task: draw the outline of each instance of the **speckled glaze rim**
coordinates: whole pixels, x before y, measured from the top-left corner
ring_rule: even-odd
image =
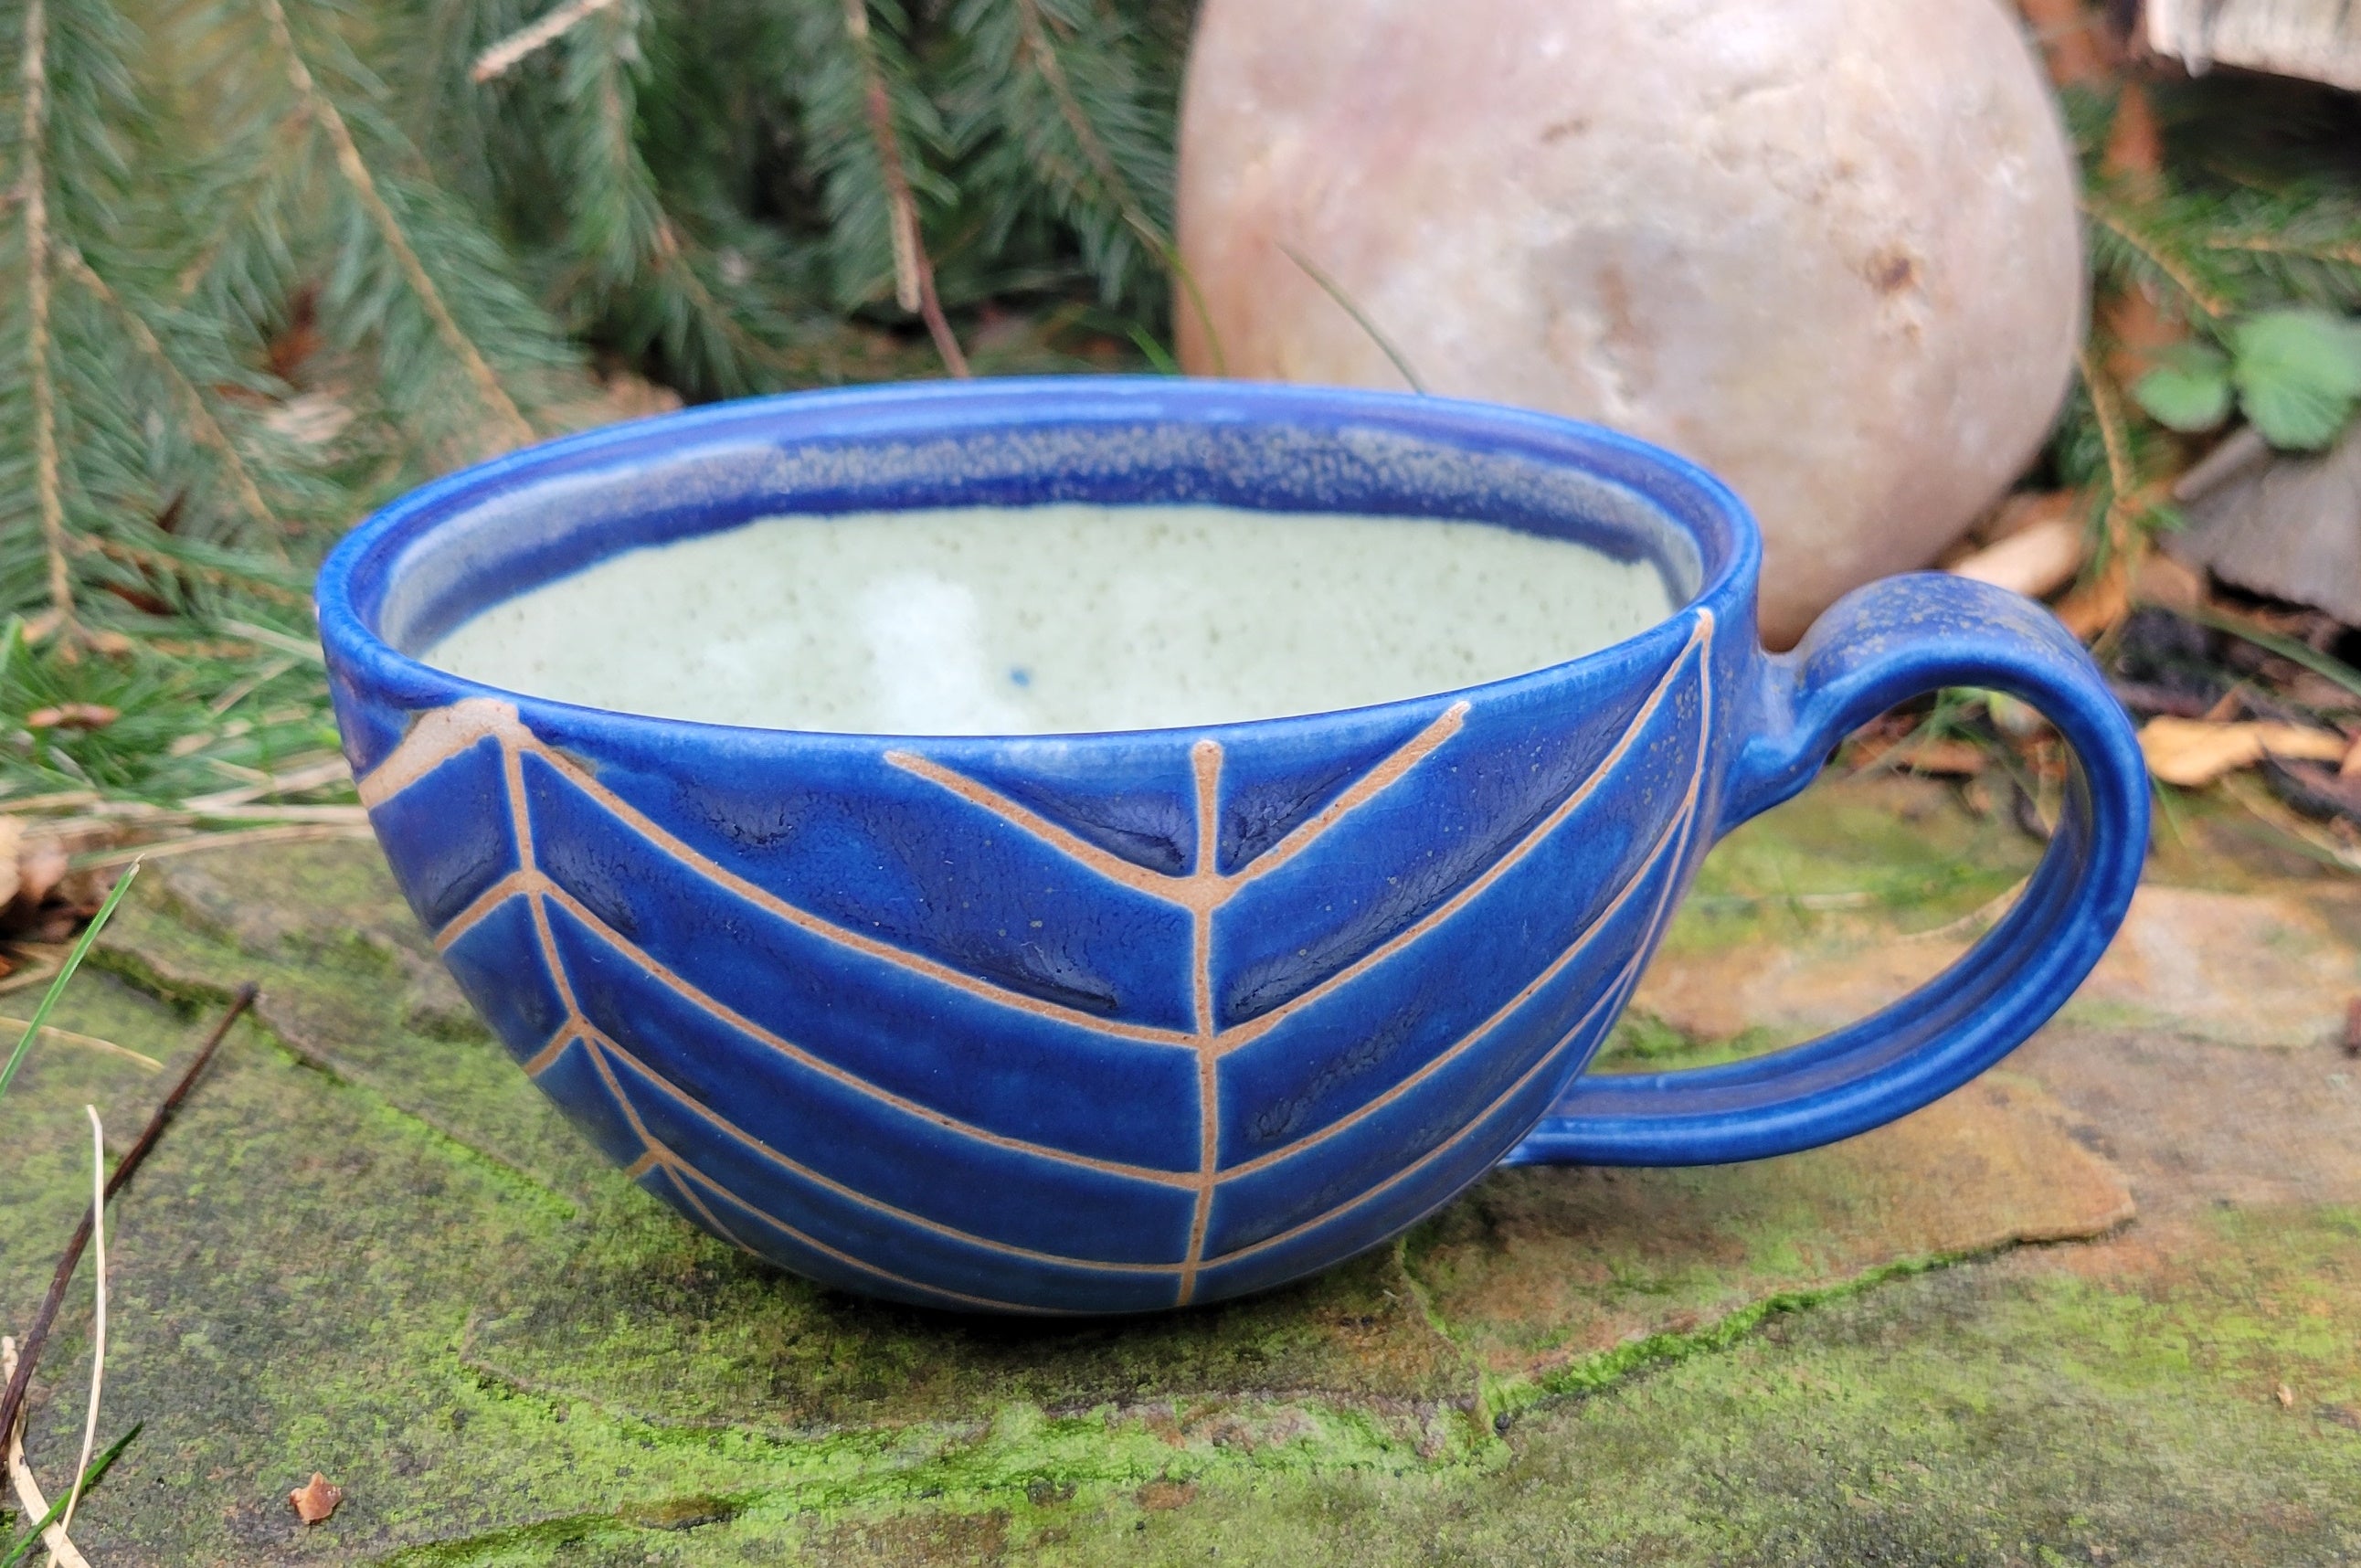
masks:
[[[1456,692],[1516,694],[1579,679],[1591,665],[1677,649],[1700,608],[1719,624],[1752,631],[1761,554],[1759,530],[1744,503],[1712,474],[1666,450],[1592,424],[1501,405],[1417,395],[1292,385],[1126,376],[919,382],[748,399],[620,423],[530,446],[456,472],[401,497],[357,525],[324,560],[315,587],[319,630],[331,653],[392,703],[423,711],[472,697],[526,700],[599,729],[714,731],[738,738],[790,737],[797,746],[876,748],[881,734],[728,726],[573,704],[489,685],[438,669],[408,653],[382,630],[389,598],[454,527],[504,504],[526,515],[537,496],[555,506],[562,482],[652,480],[668,468],[686,475],[698,460],[824,443],[874,446],[901,440],[983,439],[1002,432],[1189,426],[1373,433],[1445,452],[1577,476],[1602,493],[1611,492],[1695,552],[1695,586],[1684,596],[1676,576],[1687,565],[1650,548],[1629,523],[1574,511],[1550,518],[1490,516],[1473,503],[1455,516],[1559,534],[1623,555],[1653,558],[1675,603],[1667,616],[1642,631],[1586,655]],[[480,609],[635,546],[722,531],[760,516],[832,510],[799,502],[681,508],[684,526],[620,538],[551,572],[518,572],[412,641],[426,641]],[[1367,718],[1426,705],[1449,692],[1417,693],[1365,707],[1183,727],[1191,732],[1311,730],[1344,713]],[[922,740],[937,750],[1004,744],[1008,736],[893,736],[896,744]],[[1064,740],[1120,740],[1156,730],[1057,731]],[[965,504],[1024,504],[986,493]]]

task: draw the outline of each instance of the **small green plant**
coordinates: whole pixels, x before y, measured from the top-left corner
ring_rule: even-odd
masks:
[[[2194,433],[2215,429],[2228,418],[2235,405],[2257,432],[2276,448],[2303,451],[2323,450],[2343,432],[2361,394],[2361,323],[2312,307],[2262,311],[2227,323],[2219,345],[2198,340],[2174,346],[2134,388],[2135,398],[2150,415],[2175,432]]]

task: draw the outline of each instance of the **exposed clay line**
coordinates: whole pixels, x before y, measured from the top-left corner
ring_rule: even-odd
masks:
[[[926,757],[897,749],[884,753],[884,762],[930,783],[1046,844],[1107,880],[1167,903],[1185,902],[1176,890],[1188,886],[1186,882],[1131,862],[1085,839],[996,791]]]
[[[517,895],[538,893],[548,885],[545,876],[528,864],[501,877],[433,934],[432,942],[438,953],[445,952],[478,924]]]
[[[608,1036],[594,1030],[585,1035],[586,1044],[596,1054],[610,1053],[630,1063],[669,1100],[752,1154],[794,1177],[900,1223],[978,1249],[1075,1269],[1170,1275],[1176,1266],[1169,1263],[1153,1265],[1094,1259],[1044,1252],[983,1236],[894,1205],[829,1177],[792,1158],[712,1111]]]
[[[1419,762],[1459,731],[1471,705],[1464,699],[1453,705],[1416,736],[1383,760],[1333,801],[1255,859],[1224,880],[1234,887],[1267,874],[1287,862],[1345,817],[1407,774]]]
[[[1713,620],[1709,611],[1700,609],[1698,628],[1613,748],[1574,791],[1506,853],[1422,918],[1301,993],[1255,1018],[1222,1030],[1218,1047],[1224,1054],[1248,1045],[1291,1014],[1338,991],[1369,970],[1401,952],[1468,905],[1545,841],[1614,773],[1619,763],[1675,687],[1691,653],[1704,644]],[[1710,683],[1709,663],[1701,666],[1701,679]]]
[[[1192,1046],[1194,1037],[1187,1032],[1112,1020],[1011,991],[817,916],[719,865],[679,839],[536,737],[519,719],[514,706],[487,698],[470,698],[421,717],[401,744],[357,784],[364,803],[372,807],[392,798],[488,736],[500,738],[511,775],[511,814],[522,797],[515,765],[519,755],[530,753],[643,839],[689,870],[807,934],[945,984],[981,1001],[1127,1039],[1159,1045]]]
[[[569,1015],[557,1027],[547,1041],[531,1057],[522,1064],[528,1077],[536,1078],[555,1061],[584,1026],[584,1021]]]
[[[1698,792],[1693,787],[1678,813],[1668,822],[1647,856],[1609,905],[1587,924],[1580,935],[1510,1000],[1394,1086],[1347,1113],[1286,1146],[1222,1170],[1221,1180],[1245,1176],[1285,1161],[1343,1133],[1396,1102],[1466,1053],[1580,958],[1671,853],[1684,851],[1691,837],[1687,830],[1695,814]]]
[[[1199,1086],[1202,1148],[1201,1164],[1187,1252],[1180,1273],[1175,1305],[1188,1305],[1193,1299],[1197,1274],[1202,1264],[1213,1192],[1221,1179],[1216,1170],[1219,1154],[1218,1074],[1214,1056],[1209,1051],[1200,1055]]]
[[[970,1308],[1040,1316],[1092,1316],[1099,1314],[1017,1303],[972,1295],[923,1283],[900,1276],[847,1253],[755,1209],[667,1150],[659,1158],[669,1178],[715,1233],[756,1256],[765,1255],[748,1243],[689,1190],[692,1183],[741,1210],[800,1245],[868,1276],[939,1300]]]
[[[1176,1306],[1191,1302],[1209,1223],[1220,1150],[1220,1112],[1211,975],[1213,909],[1230,894],[1218,875],[1218,809],[1224,751],[1219,742],[1206,737],[1191,744],[1191,756],[1195,810],[1195,845],[1189,884],[1203,895],[1191,908],[1191,986],[1197,1038],[1200,1153],[1190,1237],[1175,1294]]]
[[[1422,1157],[1383,1181],[1327,1210],[1278,1234],[1244,1247],[1202,1260],[1205,1267],[1218,1266],[1249,1257],[1284,1244],[1378,1199],[1459,1147],[1466,1133],[1457,1137],[1446,1139]],[[1639,964],[1636,956],[1575,1025],[1521,1075],[1466,1124],[1470,1129],[1477,1126],[1531,1084],[1533,1079],[1560,1060],[1568,1047],[1591,1026],[1610,1002],[1620,1004],[1627,983],[1636,979]]]
[[[371,809],[390,800],[489,736],[509,740],[525,733],[514,705],[489,698],[470,698],[420,715],[400,743],[369,773],[356,782],[361,805]]]
[[[611,928],[563,887],[551,883],[543,896],[581,922],[648,976],[712,1018],[846,1088],[940,1129],[994,1146],[1037,1157],[1159,1185],[1186,1188],[1195,1185],[1195,1173],[1117,1163],[995,1133],[883,1088],[791,1042],[702,992],[650,958]],[[584,1029],[596,1029],[586,1020]]]
[[[1194,1038],[1189,1032],[1120,1022],[1044,1001],[984,981],[964,972],[842,927],[803,910],[696,850],[584,772],[569,759],[527,735],[521,746],[643,839],[694,872],[799,930],[949,986],[980,1001],[1119,1037],[1159,1045],[1191,1046]]]
[[[1525,1089],[1540,1071],[1561,1058],[1566,1047],[1590,1028],[1611,1002],[1618,1012],[1636,985],[1671,910],[1681,880],[1675,874],[1660,889],[1646,929],[1616,979],[1565,1036],[1468,1123],[1469,1127],[1478,1126]],[[1351,1199],[1270,1237],[1204,1262],[1208,1266],[1229,1263],[1275,1247],[1379,1198],[1458,1146],[1460,1139],[1447,1139],[1411,1166]],[[1688,794],[1693,803],[1702,792],[1709,755],[1705,738],[1709,736],[1712,707],[1709,667],[1705,679],[1698,722],[1700,743]],[[1698,812],[1693,809],[1685,814],[1680,853],[1685,856],[1694,839]]]

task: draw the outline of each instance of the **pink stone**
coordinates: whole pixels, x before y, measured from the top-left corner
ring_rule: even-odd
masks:
[[[1181,126],[1180,249],[1207,310],[1177,295],[1181,364],[1196,373],[1400,388],[1404,381],[1377,343],[1281,247],[1326,273],[1396,345],[1432,391],[1518,403],[1594,420],[1671,446],[1718,471],[1750,501],[1765,527],[1765,639],[1784,646],[1834,598],[1871,578],[1930,564],[2020,472],[2042,443],[2068,385],[2086,295],[2071,156],[2048,87],[2011,16],[1989,0],[1205,0],[1190,70]]]

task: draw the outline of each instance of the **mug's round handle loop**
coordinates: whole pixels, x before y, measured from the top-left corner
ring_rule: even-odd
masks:
[[[1504,1163],[1699,1164],[1754,1158],[1813,1146],[1866,1130],[1928,1103],[1991,1066],[2048,1019],[2095,964],[2124,916],[2141,871],[2147,843],[2148,786],[2132,727],[2085,650],[2040,606],[2004,590],[1945,574],[1915,574],[1872,584],[1832,606],[1792,654],[1769,658],[1751,735],[1727,774],[1720,832],[1799,793],[1844,734],[1904,700],[1945,686],[1995,689],[2030,703],[2061,732],[2073,756],[2062,812],[2048,850],[2012,910],[1964,956],[1926,984],[1862,1021],[1804,1045],[1728,1065],[1662,1073],[1581,1076]]]

